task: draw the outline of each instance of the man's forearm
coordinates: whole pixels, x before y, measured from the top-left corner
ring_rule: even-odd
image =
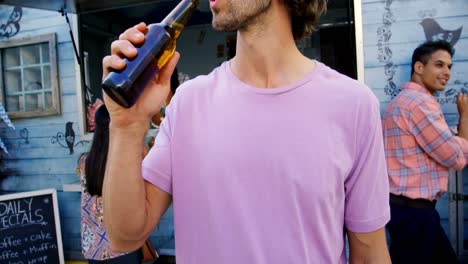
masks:
[[[385,235],[385,230],[386,229],[382,228],[373,232],[365,233],[358,233],[352,232],[348,230],[348,235],[350,250],[349,263],[352,264],[386,264],[386,263],[390,264],[391,262],[387,247]]]
[[[145,129],[141,127],[135,127],[126,129],[118,128],[113,128],[111,124],[110,129],[110,138],[103,193],[104,218],[108,235],[110,239],[139,240],[143,233],[146,217],[146,200],[144,184],[141,174],[141,164],[143,157],[143,142],[145,133]]]
[[[356,256],[354,254],[350,254],[349,264],[389,264],[391,263],[390,256],[387,254],[376,255]]]

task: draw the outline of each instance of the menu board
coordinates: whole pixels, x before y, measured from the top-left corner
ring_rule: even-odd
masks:
[[[8,195],[0,195],[0,263],[15,264],[65,263],[64,262],[57,198],[57,194],[55,189],[49,189],[37,191],[10,194]]]

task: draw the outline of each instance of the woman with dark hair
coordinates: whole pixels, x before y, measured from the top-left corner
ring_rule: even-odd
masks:
[[[172,98],[175,94],[178,87],[180,83],[178,77],[178,71],[175,67],[174,71],[171,76],[170,83],[170,91],[165,101],[165,103],[161,109],[161,111],[157,113],[153,116],[151,121],[154,128],[159,128],[160,125],[165,116],[165,109],[169,104]]]
[[[193,264],[284,263],[390,263],[384,228],[390,217],[388,185],[378,100],[369,88],[302,54],[295,42],[311,32],[326,9],[327,0],[210,0],[213,29],[225,32],[237,31],[236,56],[206,75],[199,76],[180,87],[170,105],[157,137],[155,145],[143,160],[141,142],[144,138],[150,118],[159,110],[169,91],[170,77],[181,54],[176,53],[148,85],[132,109],[122,108],[104,93],[104,98],[112,118],[109,155],[107,163],[104,198],[107,231],[113,246],[123,249],[134,249],[149,237],[173,200],[177,263]],[[137,56],[136,48],[144,42],[148,27],[142,22],[124,32],[112,45],[112,55],[103,58],[103,77],[111,71],[121,71],[125,66],[125,60]],[[346,258],[346,236],[349,242],[349,259]],[[278,119],[283,120],[284,126],[278,126]],[[121,216],[131,216],[131,221]]]
[[[81,243],[83,256],[91,263],[104,263],[108,264],[133,263],[141,263],[141,255],[140,250],[128,253],[114,252],[110,249],[109,241],[108,241],[104,224],[102,200],[102,189],[108,152],[109,140],[109,128],[110,118],[106,106],[102,105],[97,110],[95,114],[95,130],[92,145],[89,152],[82,155],[79,161],[82,194],[81,195]]]

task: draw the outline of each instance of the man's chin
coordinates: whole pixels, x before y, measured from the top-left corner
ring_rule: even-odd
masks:
[[[446,86],[442,87],[439,87],[435,89],[437,92],[442,92],[446,90]]]
[[[220,32],[233,32],[237,31],[237,27],[231,26],[232,25],[227,25],[216,23],[213,19],[212,26],[212,27],[215,31]]]

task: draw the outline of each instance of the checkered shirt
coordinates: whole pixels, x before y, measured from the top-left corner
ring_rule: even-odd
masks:
[[[385,149],[389,178],[390,192],[397,195],[403,195],[412,199],[420,198],[431,200],[436,200],[447,190],[449,170],[450,168],[458,170],[464,168],[468,160],[468,140],[453,135],[446,122],[439,104],[433,95],[423,87],[416,83],[411,82],[403,85],[403,88],[399,95],[390,102],[385,111],[382,119]]]

